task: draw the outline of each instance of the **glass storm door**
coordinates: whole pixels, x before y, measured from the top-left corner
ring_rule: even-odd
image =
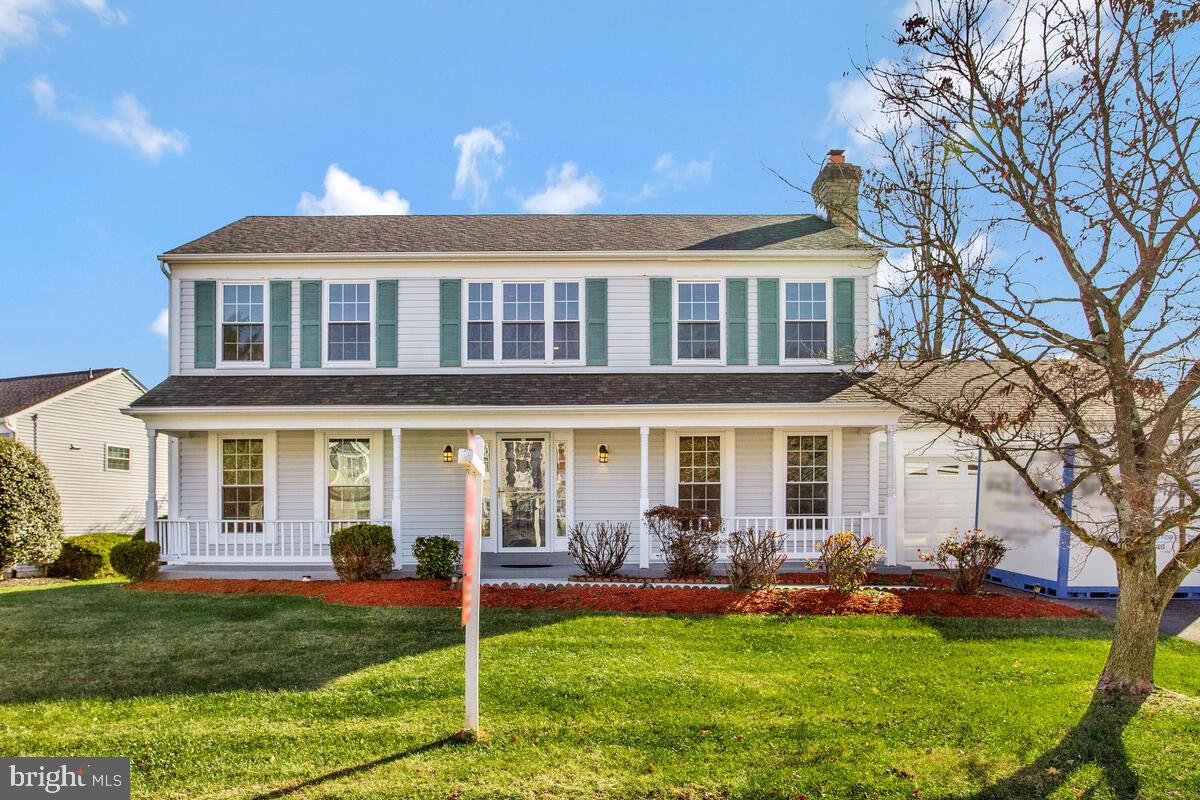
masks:
[[[541,437],[515,437],[500,439],[501,452],[497,497],[500,512],[501,546],[506,549],[545,549],[547,545],[546,439]]]

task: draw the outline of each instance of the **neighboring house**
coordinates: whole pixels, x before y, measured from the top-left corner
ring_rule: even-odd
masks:
[[[128,370],[111,368],[0,379],[0,436],[13,437],[37,453],[51,473],[61,500],[64,534],[75,535],[96,531],[134,532],[144,525],[147,496],[147,437],[145,426],[121,412],[146,391]],[[162,511],[166,511],[166,480],[156,483]],[[165,455],[158,460],[165,469]]]
[[[773,527],[785,532],[787,553],[808,558],[828,532],[849,529],[873,535],[887,548],[889,563],[903,562],[903,498],[894,492],[901,463],[896,409],[865,397],[841,370],[872,346],[877,324],[876,270],[882,254],[855,236],[858,171],[835,150],[813,185],[827,215],[695,215],[247,217],[162,255],[170,296],[170,375],[129,410],[170,441],[170,520],[159,522],[157,534],[168,559],[187,562],[326,563],[329,531],[345,520],[373,520],[392,525],[401,560],[410,562],[413,539],[430,533],[461,537],[463,474],[452,457],[472,428],[489,444],[485,556],[490,561],[560,562],[573,524],[615,519],[634,525],[632,563],[647,567],[659,554],[639,524],[643,510],[663,502],[721,514],[731,526]]]

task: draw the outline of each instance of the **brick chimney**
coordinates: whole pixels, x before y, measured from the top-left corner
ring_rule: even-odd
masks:
[[[833,149],[828,151],[827,160],[812,185],[811,192],[816,202],[825,212],[826,219],[842,228],[854,236],[858,237],[858,196],[862,173],[861,167],[845,162],[844,149]]]

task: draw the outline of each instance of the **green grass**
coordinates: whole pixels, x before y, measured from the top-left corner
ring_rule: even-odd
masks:
[[[455,609],[353,608],[293,597],[175,595],[130,591],[113,584],[77,584],[43,590],[0,593],[0,753],[7,755],[119,755],[133,758],[133,794],[140,797],[422,797],[445,798],[691,797],[870,798],[948,798],[1189,798],[1200,793],[1200,647],[1174,639],[1161,642],[1158,682],[1189,697],[1157,696],[1139,707],[1089,705],[1091,685],[1104,659],[1110,627],[1101,620],[1043,621],[638,616],[485,610],[481,696],[486,740],[476,745],[449,745],[446,737],[462,725],[462,638]]]

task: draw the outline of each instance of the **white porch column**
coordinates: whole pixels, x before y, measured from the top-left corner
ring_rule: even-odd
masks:
[[[392,464],[391,499],[391,524],[394,541],[396,545],[396,565],[398,569],[403,567],[404,559],[401,519],[401,441],[402,428],[391,428],[393,457]]]
[[[898,495],[898,468],[899,464],[898,445],[896,436],[897,426],[890,423],[886,429],[886,442],[887,458],[886,481],[887,494],[886,505],[887,563],[894,566],[900,562],[902,553],[898,535],[900,528],[898,521],[899,508]]]
[[[649,426],[640,426],[640,483],[639,506],[639,567],[648,569],[650,551],[649,532],[644,515],[649,509],[649,488],[648,484],[649,466]]]
[[[147,425],[148,462],[147,467],[147,496],[145,516],[145,540],[152,542],[157,541],[157,430]]]

